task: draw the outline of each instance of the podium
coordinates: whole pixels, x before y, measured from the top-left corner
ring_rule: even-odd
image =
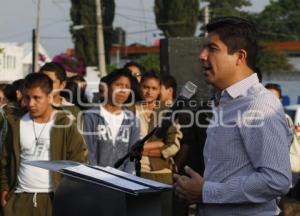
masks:
[[[60,216],[71,215],[76,216],[87,215],[92,216],[96,215],[105,216],[166,216],[171,215],[172,186],[134,176],[110,167],[104,167],[84,165],[76,162],[68,161],[28,161],[27,164],[46,169],[63,174],[64,176],[60,184],[55,193],[53,208],[53,216]],[[165,198],[169,198],[170,202],[166,205]]]

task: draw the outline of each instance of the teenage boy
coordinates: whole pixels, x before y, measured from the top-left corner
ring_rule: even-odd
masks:
[[[69,97],[74,97],[74,95],[72,95],[72,92],[65,90],[65,89],[67,78],[65,69],[60,64],[52,62],[49,62],[42,66],[39,72],[42,73],[46,74],[52,81],[53,85],[52,92],[53,96],[52,105],[59,109],[64,110],[67,112],[70,112],[77,120],[78,114],[80,111],[78,107],[73,104],[69,102],[63,97],[62,98],[61,93],[63,90],[66,94],[70,94]]]
[[[61,179],[60,174],[54,173],[50,173],[50,171],[30,166],[24,163],[25,161],[36,160],[71,160],[81,162],[86,162],[87,149],[83,139],[72,119],[66,113],[55,110],[52,106],[52,81],[47,75],[40,73],[34,73],[28,75],[25,80],[24,87],[24,99],[28,112],[22,116],[7,116],[8,122],[8,135],[4,143],[3,154],[1,161],[1,175],[0,179],[1,197],[1,204],[4,209],[4,214],[17,216],[20,215],[52,215],[52,210],[53,194]]]

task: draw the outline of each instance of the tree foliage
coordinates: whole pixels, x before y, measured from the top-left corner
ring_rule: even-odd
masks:
[[[283,41],[290,40],[300,40],[300,0],[280,0],[276,1],[272,0],[268,6],[259,14],[256,21],[259,29],[262,35],[265,40],[279,40]]]
[[[251,6],[252,5],[250,1],[251,0],[225,0],[221,1],[217,0],[204,0],[202,1],[208,3],[209,8],[210,12],[210,17],[212,18],[224,16],[233,16],[248,17],[249,15],[250,14],[242,10],[243,7]],[[201,21],[203,20],[203,16],[200,15],[200,19]],[[200,13],[203,14],[203,13],[204,12]]]
[[[155,0],[154,12],[156,19],[156,23],[159,29],[161,29],[166,37],[190,37],[194,36],[196,28],[199,10],[199,0]]]
[[[257,61],[257,66],[262,72],[281,71],[289,71],[293,69],[292,65],[288,61],[287,54],[279,52],[265,46],[266,42],[273,40],[287,40],[286,33],[288,32],[290,38],[295,37],[296,31],[300,32],[300,1],[294,0],[285,0],[271,1],[270,5],[265,8],[261,13],[250,13],[245,11],[244,7],[251,6],[251,0],[226,0],[222,1],[214,0],[202,0],[208,4],[210,11],[210,19],[223,16],[237,16],[250,19],[256,24],[260,37],[260,41],[265,42],[260,45],[258,58]],[[203,16],[200,16],[200,21],[203,21]],[[287,23],[291,23],[291,25],[287,25]],[[298,22],[296,21],[298,16]]]
[[[142,65],[144,67],[145,71],[149,71],[154,70],[156,72],[160,72],[160,60],[159,55],[152,54],[144,56],[140,59],[139,59],[138,63]]]
[[[271,49],[269,48],[262,48],[259,53],[258,55],[258,59],[257,64],[258,68],[263,72],[261,73],[272,72],[288,72],[292,70],[294,68],[293,67],[288,61],[287,55],[284,53],[279,52]]]
[[[266,43],[270,41],[281,41],[300,40],[300,1],[296,0],[278,0],[276,1],[272,0],[269,5],[265,7],[265,8],[261,13],[257,14],[255,19],[256,25],[260,34],[260,38]],[[261,50],[258,64],[262,71],[289,71],[294,69],[292,65],[288,61],[287,54],[278,52],[269,48],[264,48],[266,49]]]
[[[96,22],[96,17],[95,0],[86,0],[82,1],[76,0],[71,0],[71,4],[72,2],[70,13],[73,24],[71,27],[70,29],[75,46],[75,51],[79,54],[84,58],[87,65],[93,66],[97,65],[97,45]],[[113,24],[115,9],[115,4],[114,0],[102,0],[102,15],[104,30],[104,37],[105,47],[106,61],[109,62],[109,53],[111,46],[112,30],[113,32],[112,24]],[[77,25],[83,25],[85,29],[75,30],[72,27]]]

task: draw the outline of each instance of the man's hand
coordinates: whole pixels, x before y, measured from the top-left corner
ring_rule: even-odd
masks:
[[[185,166],[185,171],[190,177],[183,175],[181,176],[177,174],[174,174],[175,188],[175,192],[178,197],[186,200],[190,203],[197,203],[201,201],[202,199],[202,192],[204,181],[202,177],[196,172],[194,170],[187,166]]]
[[[7,203],[7,197],[8,191],[2,191],[1,194],[1,204],[2,208],[6,208],[5,207]]]

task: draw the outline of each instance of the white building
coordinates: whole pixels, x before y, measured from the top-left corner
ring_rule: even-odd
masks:
[[[15,80],[23,78],[32,71],[32,48],[31,43],[0,43],[0,50],[1,48],[0,57],[0,83],[10,83]],[[38,62],[40,66],[47,62],[51,61],[51,59],[43,47],[40,44],[40,49],[39,53],[44,57],[45,61],[40,61]]]

